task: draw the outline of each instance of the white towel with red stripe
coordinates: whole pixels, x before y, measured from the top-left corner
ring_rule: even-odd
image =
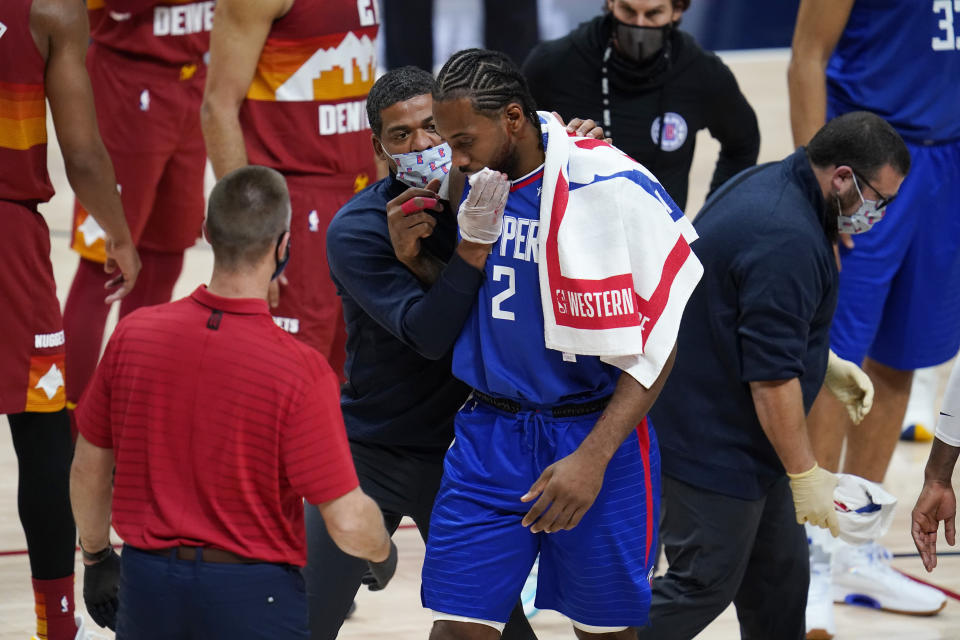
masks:
[[[546,155],[540,210],[539,275],[546,347],[569,354],[594,355],[628,373],[648,389],[656,381],[675,344],[684,308],[704,270],[689,246],[697,236],[693,227],[652,174],[615,147],[598,140],[570,136],[551,114],[540,112]]]

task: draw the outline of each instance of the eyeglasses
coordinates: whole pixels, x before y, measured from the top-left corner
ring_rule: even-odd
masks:
[[[882,211],[896,198],[898,194],[894,194],[890,196],[885,196],[864,177],[857,171],[852,169],[855,179],[857,179],[871,189],[881,199],[877,202],[876,207],[878,211]]]

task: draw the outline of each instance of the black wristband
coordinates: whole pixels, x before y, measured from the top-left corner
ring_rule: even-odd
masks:
[[[79,544],[82,554],[84,560],[91,563],[99,563],[109,557],[112,551],[112,546],[108,543],[104,549],[94,553],[89,552],[83,547],[82,540]]]

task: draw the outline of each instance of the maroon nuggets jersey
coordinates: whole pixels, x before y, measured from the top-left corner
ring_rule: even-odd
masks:
[[[274,23],[262,50],[254,78],[241,110],[241,119],[250,163],[272,167],[287,175],[356,175],[356,191],[364,187],[375,172],[365,105],[365,98],[375,79],[375,53],[379,19],[376,0],[295,0],[289,12]]]
[[[215,1],[211,0],[141,0],[134,2],[128,0],[114,7],[115,0],[88,0],[92,40],[98,44],[132,57],[142,58],[175,66],[188,65],[184,72],[191,74],[196,70],[209,48],[209,37],[212,26]]]
[[[47,139],[44,79],[45,75],[45,62],[33,39],[30,29],[30,15],[32,0],[1,0],[0,5],[0,199],[30,203],[47,202],[54,193],[46,168]]]

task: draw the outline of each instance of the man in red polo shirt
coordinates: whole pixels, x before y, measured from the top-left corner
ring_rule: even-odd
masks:
[[[79,436],[71,477],[71,496],[85,562],[84,597],[93,619],[101,625],[116,626],[117,638],[166,639],[183,637],[226,638],[307,638],[307,612],[301,568],[306,559],[302,498],[317,506],[336,543],[347,553],[366,559],[380,588],[393,574],[397,557],[377,505],[359,489],[339,408],[337,377],[320,354],[279,329],[272,321],[266,300],[269,283],[279,275],[289,256],[290,199],[282,175],[270,169],[250,165],[222,178],[211,195],[204,231],[214,250],[214,269],[209,287],[202,286],[186,299],[133,312],[118,325],[77,413]],[[121,560],[108,545],[112,495],[112,524],[126,543]],[[117,612],[117,589],[121,562],[123,571]]]

